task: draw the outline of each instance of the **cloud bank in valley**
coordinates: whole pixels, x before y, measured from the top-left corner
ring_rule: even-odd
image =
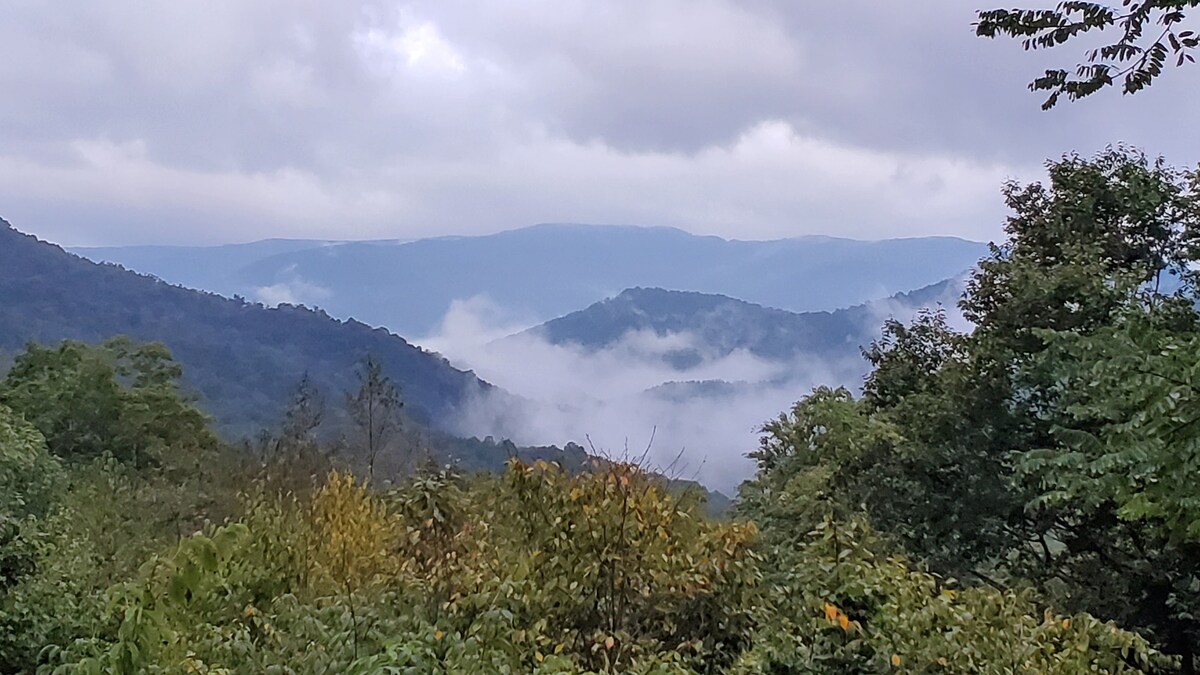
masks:
[[[290,270],[282,275],[282,279],[276,283],[255,288],[253,292],[253,300],[269,306],[276,306],[283,304],[303,305],[315,307],[322,306],[333,297],[332,291],[319,285],[306,280]]]
[[[740,350],[679,371],[661,360],[670,351],[693,346],[693,338],[686,334],[659,335],[634,331],[607,348],[592,352],[573,345],[555,345],[528,334],[508,337],[529,326],[510,317],[483,297],[453,303],[438,334],[416,341],[527,401],[515,408],[488,398],[478,399],[460,418],[457,430],[464,434],[504,436],[525,445],[577,442],[614,456],[639,455],[653,440],[647,460],[653,465],[671,468],[679,477],[696,479],[713,488],[730,492],[754,470],[745,454],[757,446],[758,428],[819,384],[858,386],[866,365],[861,359],[849,358],[832,363],[803,357],[789,362],[770,362]],[[725,381],[733,384],[701,395],[677,396],[671,388],[654,389],[665,382]]]

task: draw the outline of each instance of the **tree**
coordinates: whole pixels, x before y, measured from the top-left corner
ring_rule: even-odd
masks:
[[[1100,3],[1076,1],[1060,2],[1052,9],[1001,9],[978,12],[977,35],[990,38],[1005,36],[1020,39],[1026,50],[1045,49],[1066,43],[1086,34],[1116,28],[1118,39],[1088,51],[1086,64],[1078,65],[1073,74],[1064,69],[1050,69],[1030,84],[1030,90],[1050,92],[1042,109],[1053,108],[1064,94],[1072,102],[1121,81],[1124,94],[1133,94],[1151,85],[1171,57],[1177,66],[1196,61],[1192,52],[1200,43],[1194,31],[1182,29],[1187,11],[1200,5],[1197,0],[1136,2],[1132,0],[1122,0],[1120,8]]]
[[[1194,267],[1200,256],[1200,198],[1196,174],[1177,171],[1132,150],[1116,148],[1088,160],[1071,155],[1049,165],[1049,184],[1007,185],[1009,239],[979,265],[959,306],[976,327],[971,335],[956,335],[935,315],[920,316],[911,326],[887,325],[884,338],[865,351],[875,368],[864,385],[863,399],[819,389],[786,416],[768,426],[749,505],[770,504],[770,495],[793,494],[796,484],[824,498],[818,506],[837,518],[864,509],[874,527],[940,574],[1000,587],[1012,579],[1033,584],[1059,608],[1090,613],[1144,632],[1192,673],[1200,628],[1200,551],[1192,469],[1200,442],[1194,373],[1200,332]],[[809,521],[822,511],[793,498],[789,518]]]
[[[261,462],[262,477],[276,489],[286,492],[301,493],[311,489],[319,476],[327,474],[330,468],[328,457],[323,450],[317,432],[326,417],[325,397],[306,371],[294,388],[290,396],[279,427],[273,431],[264,429],[252,440],[248,439],[243,442],[244,450],[248,455],[257,457]]]
[[[1151,633],[1162,648],[1181,657],[1184,672],[1193,672],[1194,643],[1200,636],[1196,587],[1200,562],[1194,545],[1173,535],[1168,522],[1126,519],[1128,494],[1100,488],[1087,474],[1096,468],[1079,459],[1080,434],[1098,434],[1118,442],[1123,451],[1138,456],[1147,450],[1115,435],[1129,419],[1169,420],[1151,404],[1160,388],[1146,388],[1142,398],[1122,396],[1107,377],[1146,384],[1135,372],[1154,363],[1160,342],[1115,341],[1129,315],[1150,315],[1152,324],[1183,339],[1199,330],[1194,281],[1200,231],[1200,195],[1196,173],[1177,170],[1130,149],[1114,148],[1089,160],[1071,155],[1049,165],[1050,184],[1008,185],[1004,193],[1013,212],[1006,225],[1010,240],[980,264],[960,305],[977,327],[971,338],[971,359],[980,374],[969,378],[974,391],[992,390],[1002,394],[989,423],[981,425],[993,455],[1005,468],[1006,492],[1025,506],[1018,538],[1025,542],[1009,569],[1036,582],[1068,603]],[[1181,441],[1165,451],[1179,459],[1191,451]],[[1179,501],[1193,499],[1192,488],[1175,484]],[[1089,485],[1088,494],[1065,492],[1068,485]],[[1134,483],[1131,487],[1146,498],[1152,493]]]
[[[1037,478],[1045,488],[1041,499],[1048,504],[1074,504],[1088,508],[1111,503],[1122,520],[1160,531],[1158,535],[1183,544],[1190,542],[1200,543],[1200,500],[1196,496],[1194,466],[1200,462],[1200,330],[1181,330],[1162,319],[1171,313],[1154,308],[1130,311],[1115,325],[1091,336],[1053,335],[1049,351],[1059,366],[1061,394],[1070,414],[1053,429],[1067,451],[1034,450],[1027,454],[1019,468]]]
[[[310,445],[316,442],[315,432],[325,419],[325,399],[316,384],[311,378],[308,372],[305,372],[295,389],[285,410],[282,435],[286,441],[295,445]]]
[[[889,407],[907,396],[917,393],[930,385],[930,373],[936,372],[951,360],[960,360],[964,355],[966,338],[950,329],[944,309],[932,310],[925,309],[918,312],[911,324],[905,324],[893,318],[885,322],[881,337],[863,350],[863,355],[874,368],[864,384],[864,397],[877,407]]]
[[[0,616],[7,612],[6,591],[34,572],[36,564],[36,549],[28,533],[33,517],[43,517],[62,490],[63,471],[57,460],[48,453],[43,438],[36,430],[0,404]],[[0,645],[0,662],[3,661],[3,645]],[[4,622],[0,621],[0,629],[4,628]]]
[[[26,418],[44,437],[52,454],[63,459],[88,459],[107,454],[135,465],[158,461],[166,449],[175,446],[212,446],[216,441],[207,428],[206,418],[182,392],[179,382],[183,372],[164,346],[157,344],[136,344],[126,338],[115,338],[95,347],[69,340],[51,348],[30,344],[15,360],[14,365],[0,385],[0,401]]]
[[[1171,283],[1189,283],[1194,275],[1189,264],[1200,252],[1200,174],[1171,168],[1161,158],[1151,161],[1144,153],[1125,147],[1110,147],[1090,160],[1073,154],[1047,164],[1049,183],[1007,184],[1003,192],[1011,214],[1005,225],[1009,240],[980,263],[980,272],[972,276],[962,304],[965,316],[985,335],[1022,354],[1037,352],[1045,345],[1034,333],[1037,328],[1087,333],[1110,323],[1115,313],[1130,300],[1128,288],[1144,285],[1147,292],[1169,293]]]
[[[4,377],[12,366],[13,362],[13,356],[7,351],[0,347],[0,377]]]
[[[1047,416],[1051,441],[1014,455],[1015,476],[1036,494],[1028,508],[1055,519],[1050,535],[1063,548],[1052,550],[1050,569],[1060,586],[1097,611],[1154,635],[1164,650],[1180,656],[1183,673],[1194,673],[1200,630],[1200,525],[1194,467],[1200,459],[1197,403],[1200,326],[1196,317],[1196,295],[1190,290],[1179,295],[1133,300],[1111,324],[1088,334],[1042,330],[1047,346],[1030,367],[1045,374],[1037,380],[1047,383],[1055,413]]]
[[[59,491],[58,482],[63,478],[60,463],[48,451],[42,435],[33,427],[4,406],[0,404],[0,518],[7,516],[22,518],[32,515],[41,516],[48,511],[54,495]]]
[[[1025,590],[966,586],[928,573],[896,553],[857,516],[842,520],[827,518],[810,528],[787,517],[789,496],[805,500],[802,486],[798,492],[786,492],[755,510],[763,525],[760,549],[766,571],[762,618],[749,649],[730,672],[740,675],[764,675],[780,673],[938,673],[1002,675],[1017,673],[1152,673],[1167,665],[1139,636],[1085,614],[1061,615],[1036,595]]]
[[[359,388],[354,394],[347,393],[346,401],[347,409],[357,431],[356,441],[362,444],[362,450],[366,455],[368,479],[373,479],[377,458],[402,428],[400,412],[403,405],[397,389],[383,372],[381,363],[372,355],[368,354],[362,361],[358,372]]]

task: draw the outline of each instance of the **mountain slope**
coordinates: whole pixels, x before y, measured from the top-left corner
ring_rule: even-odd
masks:
[[[322,307],[335,316],[355,318],[411,335],[434,334],[453,301],[484,295],[515,318],[534,322],[559,316],[634,286],[671,288],[726,295],[792,311],[833,310],[931,284],[963,272],[987,252],[984,244],[946,237],[861,241],[828,237],[804,237],[771,241],[739,241],[690,234],[678,229],[616,226],[540,225],[486,236],[432,238],[407,243],[369,242],[307,247],[261,258],[237,270],[221,288],[213,281],[206,289],[269,301],[280,296]],[[140,258],[123,249],[88,249],[86,255],[152,272],[171,282],[189,283],[167,266]]]
[[[211,246],[160,246],[156,245],[111,247],[71,247],[68,251],[85,258],[99,262],[113,262],[140,273],[155,276],[171,283],[230,296],[242,292],[235,278],[240,269],[269,257],[339,243],[314,240],[271,239],[248,243]]]
[[[394,334],[356,322],[340,322],[321,312],[290,306],[272,309],[178,287],[110,265],[99,265],[69,254],[58,247],[17,232],[0,219],[0,348],[12,352],[29,340],[46,343],[72,339],[96,342],[117,334],[165,343],[185,369],[185,383],[200,394],[202,404],[226,432],[242,434],[275,424],[291,389],[306,371],[323,390],[331,406],[339,406],[341,392],[355,386],[355,362],[370,351],[381,360],[388,375],[400,386],[408,409],[418,421],[447,430],[465,404],[483,394],[503,397],[503,393],[467,372],[454,369],[447,361],[413,346]]]
[[[831,312],[796,313],[763,306],[720,295],[649,288],[630,288],[614,297],[530,329],[508,339],[535,337],[556,345],[573,345],[594,351],[611,347],[635,333],[651,333],[659,337],[683,334],[689,337],[688,343],[666,353],[667,360],[681,370],[703,361],[723,357],[741,349],[768,361],[788,361],[801,357],[835,359],[851,356],[877,336],[884,320],[892,316],[904,317],[921,307],[953,304],[961,288],[954,280],[947,280],[911,292]]]
[[[96,262],[112,262],[137,272],[154,276],[177,285],[218,293],[230,297],[236,294],[246,296],[247,289],[238,281],[240,270],[270,257],[348,243],[343,241],[276,238],[245,243],[205,246],[140,245],[113,247],[69,247],[67,251]],[[363,243],[382,245],[395,245],[403,242],[396,240],[381,240]]]

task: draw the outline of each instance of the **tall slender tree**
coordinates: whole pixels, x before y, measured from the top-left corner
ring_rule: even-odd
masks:
[[[325,419],[325,398],[306,370],[294,391],[285,412],[282,433],[284,442],[296,446],[309,446],[315,442],[315,432]]]
[[[354,440],[360,444],[366,459],[368,478],[373,479],[377,459],[398,432],[402,431],[401,409],[403,405],[398,389],[384,373],[380,362],[369,353],[360,364],[358,374],[359,387],[356,392],[347,394],[346,401],[347,411],[359,436]]]

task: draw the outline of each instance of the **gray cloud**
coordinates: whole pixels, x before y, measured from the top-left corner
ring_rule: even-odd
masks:
[[[14,224],[63,243],[209,243],[277,236],[332,238],[402,237],[494,231],[547,220],[662,224],[745,239],[823,233],[868,237],[932,234],[996,237],[1004,216],[998,188],[1005,178],[1035,179],[1044,158],[1124,140],[1188,164],[1200,153],[1200,141],[1181,133],[1200,101],[1190,71],[1172,72],[1143,95],[1123,99],[1114,93],[1044,114],[1023,86],[1039,69],[1075,62],[1082,49],[1025,55],[1016,44],[987,42],[971,35],[974,5],[956,0],[885,3],[856,0],[822,4],[761,0],[526,1],[322,2],[303,0],[42,3],[18,0],[0,9],[0,38],[7,50],[0,68],[0,209]]]

